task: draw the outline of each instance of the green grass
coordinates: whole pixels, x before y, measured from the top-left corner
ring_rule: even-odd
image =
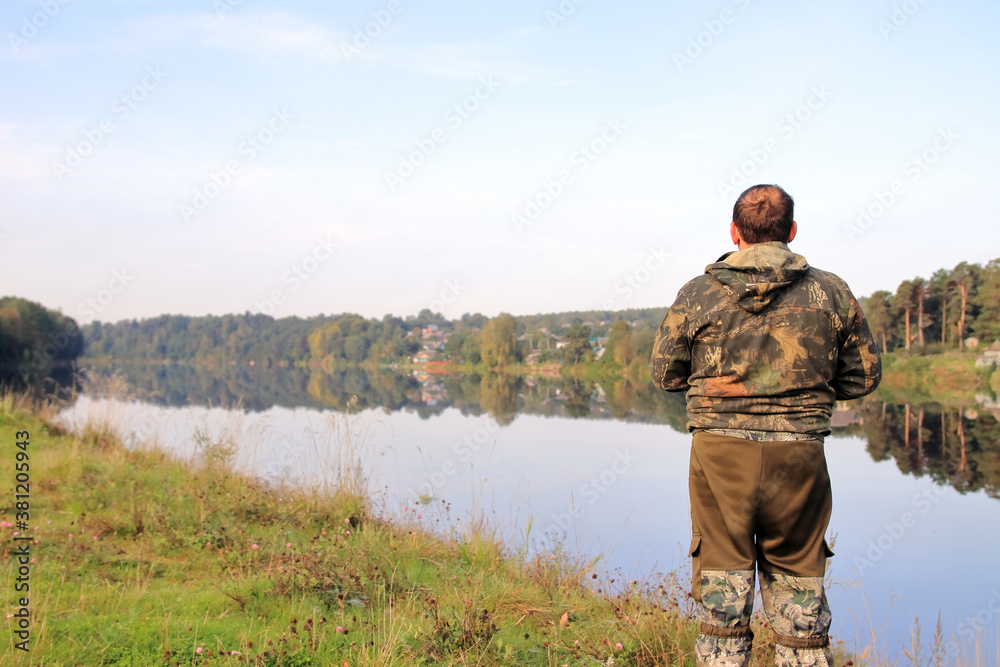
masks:
[[[989,391],[992,368],[981,369],[974,366],[977,354],[953,351],[932,355],[908,354],[904,352],[894,352],[883,355],[883,379],[879,391],[896,402],[917,402],[962,403],[975,402],[975,396],[978,392]]]
[[[13,470],[15,431],[30,430],[32,564],[30,578],[31,641],[28,653],[15,649],[12,617],[0,649],[0,664],[7,665],[454,665],[693,665],[692,646],[697,631],[685,578],[672,574],[660,581],[626,582],[598,578],[586,561],[515,554],[482,525],[443,540],[404,518],[380,519],[366,498],[344,492],[322,493],[273,488],[230,471],[225,457],[208,457],[198,464],[183,463],[154,448],[126,449],[106,423],[90,424],[78,434],[64,432],[43,419],[52,409],[31,412],[7,397],[0,404],[0,466]],[[8,550],[0,559],[5,605],[13,611],[17,563]],[[12,474],[8,474],[0,512],[6,522],[14,521]],[[767,630],[757,617],[756,665],[767,664]],[[12,528],[3,528],[4,549],[10,549]]]

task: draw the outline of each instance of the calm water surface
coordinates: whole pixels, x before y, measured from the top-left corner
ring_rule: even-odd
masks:
[[[646,579],[689,568],[687,549],[691,536],[686,485],[690,436],[683,432],[683,399],[640,387],[587,385],[566,380],[376,376],[356,372],[320,378],[292,373],[245,372],[243,376],[204,377],[187,368],[127,371],[131,398],[83,396],[61,416],[70,422],[111,411],[138,441],[153,438],[182,457],[196,456],[200,443],[227,440],[237,444],[236,466],[262,477],[301,486],[337,482],[346,456],[362,461],[375,503],[390,515],[405,513],[442,532],[459,529],[472,518],[484,517],[513,545],[545,555],[561,550],[600,558],[598,567],[627,579]],[[980,644],[987,653],[980,664],[997,664],[997,628],[1000,621],[1000,570],[996,567],[1000,532],[1000,427],[987,399],[970,406],[897,405],[874,398],[837,413],[838,428],[825,444],[834,492],[834,511],[829,531],[835,540],[830,592],[836,636],[862,647],[873,643],[883,656],[899,657],[917,618],[927,639],[940,617],[946,643]],[[242,399],[241,409],[209,407]],[[346,453],[342,444],[349,433],[352,446]],[[343,415],[350,400],[356,412]]]

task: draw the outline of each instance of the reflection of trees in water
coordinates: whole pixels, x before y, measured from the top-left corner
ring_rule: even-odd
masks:
[[[352,396],[357,396],[357,409],[411,410],[426,419],[453,407],[465,415],[478,416],[488,411],[500,424],[510,424],[518,413],[558,417],[609,419],[668,424],[678,430],[685,431],[686,415],[683,394],[667,394],[647,383],[621,378],[596,383],[591,380],[496,374],[440,374],[402,375],[388,371],[373,372],[361,367],[316,369],[252,367],[245,365],[210,368],[190,365],[133,365],[113,370],[124,374],[135,398],[157,404],[173,406],[203,405],[226,406],[240,403],[246,410],[259,411],[275,406],[345,409]],[[90,373],[108,375],[113,369],[91,368]]]
[[[487,373],[481,380],[479,394],[479,401],[482,408],[486,411],[502,426],[510,424],[516,416],[518,404],[518,386],[521,382],[521,378],[516,376],[502,375]]]
[[[619,377],[599,383],[604,399],[600,401],[597,382],[572,378],[550,378],[487,374],[415,376],[353,368],[321,371],[298,368],[268,369],[243,365],[210,369],[192,366],[128,365],[116,370],[125,375],[131,397],[159,405],[176,406],[202,405],[225,406],[240,404],[245,410],[260,411],[275,406],[345,409],[352,396],[357,396],[358,409],[412,410],[425,420],[451,407],[473,417],[488,412],[502,425],[510,424],[519,412],[545,416],[619,420],[666,424],[679,431],[687,429],[684,393],[665,393],[650,384]],[[850,403],[848,426],[834,429],[834,434],[856,434],[867,438],[867,450],[875,461],[894,459],[901,473],[928,477],[942,485],[949,485],[964,493],[983,490],[992,497],[1000,498],[1000,405],[944,406],[934,403],[890,404],[876,397]],[[90,375],[108,375],[111,370],[89,369]]]
[[[102,379],[114,373],[122,375],[128,385],[130,397],[153,404],[175,407],[194,405],[215,406],[231,406],[240,403],[244,409],[254,411],[266,410],[275,405],[290,407],[322,407],[308,392],[309,371],[298,368],[270,369],[245,365],[224,366],[212,369],[185,365],[161,365],[127,364],[120,367],[88,367],[83,374],[93,377],[99,386]]]
[[[573,378],[565,381],[560,389],[565,397],[565,409],[568,416],[575,418],[580,418],[589,416],[591,412],[591,398],[595,392],[595,383],[591,381],[580,380]]]
[[[610,387],[605,389],[606,402],[611,413],[616,419],[623,419],[627,417],[632,409],[632,404],[638,390],[629,378],[622,378],[615,381]]]
[[[944,406],[935,403],[893,404],[871,399],[858,406],[857,415],[861,422],[848,427],[845,432],[863,435],[868,441],[867,450],[875,461],[894,459],[901,472],[919,477],[928,476],[940,485],[949,485],[963,493],[983,490],[991,497],[1000,498],[1000,424],[995,413],[980,406]]]

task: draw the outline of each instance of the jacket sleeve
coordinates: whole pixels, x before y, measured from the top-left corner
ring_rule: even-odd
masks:
[[[872,392],[879,386],[881,379],[881,363],[880,352],[861,309],[854,297],[848,291],[849,309],[845,322],[846,336],[839,352],[836,376],[831,382],[838,400],[847,400],[859,398]]]
[[[686,391],[689,387],[688,380],[691,370],[691,345],[688,337],[689,323],[688,318],[689,304],[683,288],[666,315],[657,332],[650,361],[650,369],[654,386],[667,391]]]

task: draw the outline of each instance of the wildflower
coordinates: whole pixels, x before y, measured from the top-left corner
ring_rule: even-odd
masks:
[[[339,633],[343,632],[344,628],[341,626],[337,626],[336,628],[336,632]]]
[[[290,548],[292,547],[292,543],[290,542],[289,541],[286,545],[286,548]]]
[[[202,647],[198,647],[194,650],[197,654],[201,654],[203,652],[203,648]]]
[[[234,650],[233,649],[230,653],[230,655],[241,655],[241,652]]]
[[[623,646],[621,643],[616,643],[615,648],[618,650],[622,650]]]
[[[252,544],[251,548],[255,550],[259,549],[259,546],[256,544]]]

